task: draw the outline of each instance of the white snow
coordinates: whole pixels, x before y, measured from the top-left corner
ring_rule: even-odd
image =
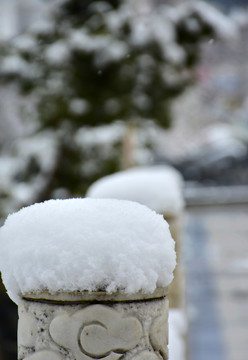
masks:
[[[56,163],[57,163],[58,149],[57,137],[51,131],[44,131],[30,137],[28,136],[12,144],[9,154],[3,154],[0,158],[0,166],[1,170],[0,175],[0,193],[1,197],[0,208],[2,216],[7,214],[21,207],[25,204],[29,204],[35,201],[37,197],[47,186],[53,175]],[[30,166],[33,168],[32,175],[27,177],[27,170]]]
[[[49,18],[45,18],[45,17],[42,19],[40,19],[35,22],[31,24],[30,29],[32,34],[37,35],[48,35],[54,31],[54,26],[52,22],[51,22]]]
[[[174,11],[170,11],[171,19],[177,22],[187,17],[195,16],[199,17],[207,24],[214,29],[217,36],[221,39],[233,40],[237,40],[239,35],[238,28],[235,23],[231,18],[224,15],[216,8],[210,4],[204,1],[199,1],[193,2],[185,2]],[[193,29],[193,23],[189,24],[191,32]]]
[[[37,49],[36,48],[37,45],[36,40],[35,38],[28,34],[23,34],[13,39],[13,43],[16,49],[20,51],[25,51],[32,52]]]
[[[238,30],[233,21],[229,18],[224,15],[215,8],[211,6],[206,2],[202,1],[197,1],[194,5],[194,9],[208,24],[214,28],[217,34],[220,38],[227,39],[233,39],[237,40],[238,36]]]
[[[49,172],[54,168],[58,154],[57,153],[57,149],[58,145],[56,135],[53,131],[48,130],[44,130],[39,132],[31,137],[28,137],[17,143],[17,152],[20,157],[18,160],[20,164],[22,158],[25,162],[30,156],[36,157],[39,161],[40,167],[45,171]]]
[[[30,71],[28,63],[20,57],[16,55],[10,55],[3,59],[0,69],[1,73],[9,75],[21,74],[25,75]]]
[[[69,105],[70,110],[72,114],[81,115],[87,113],[89,111],[90,105],[88,101],[84,99],[77,98],[73,98],[75,99],[72,99]]]
[[[124,41],[120,41],[112,36],[108,35],[91,35],[86,32],[85,29],[81,29],[71,32],[69,39],[70,45],[72,50],[82,51],[88,53],[96,53],[95,61],[95,65],[99,67],[103,66],[110,62],[118,61],[125,57],[128,53],[128,46]]]
[[[154,166],[152,167],[142,167],[132,168],[128,170],[109,175],[100,179],[91,185],[86,194],[88,197],[99,198],[113,198],[131,200],[145,205],[159,213],[174,215],[180,213],[183,208],[184,203],[182,193],[182,178],[179,172],[173,168],[168,166]]]
[[[171,236],[167,222],[162,217],[143,205],[128,201],[78,198],[79,199],[51,200],[24,208],[18,212],[9,216],[0,231],[0,265],[3,281],[10,297],[18,304],[19,294],[47,290],[52,293],[57,291],[100,290],[104,289],[109,293],[119,290],[125,293],[134,293],[138,291],[149,293],[153,292],[157,286],[167,286],[173,278],[173,272],[176,262],[174,242]]]
[[[96,127],[82,127],[77,133],[75,140],[78,145],[82,144],[83,146],[87,146],[99,144],[99,145],[103,146],[106,144],[112,144],[121,140],[122,139],[125,128],[124,124],[120,122],[116,122],[116,123],[109,125],[104,125]]]
[[[49,65],[63,65],[63,63],[67,62],[69,58],[70,54],[69,46],[68,45],[66,41],[61,41],[58,41],[47,47],[46,51],[45,52],[45,57]]]
[[[168,20],[168,19],[164,13],[160,14],[156,13],[151,14],[137,17],[133,22],[132,25],[131,42],[137,46],[143,45],[151,40],[156,39],[160,45],[164,46],[167,44],[169,44],[175,40],[175,31],[172,24],[169,21],[165,23],[165,19]]]

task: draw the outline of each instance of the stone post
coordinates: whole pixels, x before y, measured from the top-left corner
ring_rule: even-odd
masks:
[[[62,293],[54,295],[48,293],[32,294],[24,294],[19,304],[18,347],[18,360],[93,360],[98,359],[115,360],[119,359],[132,360],[159,360],[168,358],[168,309],[167,288],[158,288],[154,293],[150,294],[137,293],[129,296],[118,293],[109,295],[103,292]]]
[[[10,215],[1,229],[0,246],[2,250],[0,254],[0,268],[4,284],[10,297],[17,303],[19,316],[18,333],[18,360],[94,360],[98,359],[113,360],[168,360],[168,285],[172,281],[176,258],[174,243],[167,225],[161,216],[144,206],[133,202],[107,199],[68,199],[66,200],[52,200],[25,208],[14,214]]]
[[[177,265],[174,271],[174,278],[169,287],[169,298],[170,308],[180,308],[184,306],[183,274],[182,265],[180,259],[180,230],[182,213],[183,213],[184,202],[182,190],[183,186],[183,181],[179,172],[175,169],[169,166],[152,166],[150,167],[137,167],[133,168],[106,176],[93,183],[88,190],[86,196],[94,198],[112,198],[129,200],[138,202],[147,206],[163,216],[169,225],[172,236],[175,241],[175,246],[177,257]]]
[[[183,272],[181,260],[181,240],[180,242],[181,234],[181,220],[182,212],[172,214],[170,213],[164,213],[162,214],[164,218],[168,223],[170,227],[170,231],[175,242],[175,249],[177,256],[177,265],[174,270],[174,277],[172,282],[169,286],[169,296],[170,308],[179,308],[184,307],[184,299]]]

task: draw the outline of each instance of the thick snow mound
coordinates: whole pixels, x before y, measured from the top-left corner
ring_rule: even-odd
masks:
[[[173,278],[173,272],[176,262],[176,257],[174,249],[174,241],[171,237],[167,223],[162,216],[142,205],[130,201],[95,199],[79,199],[51,200],[26,207],[8,217],[0,232],[0,265],[3,281],[11,298],[17,303],[20,294],[47,290],[52,293],[57,291],[100,290],[105,290],[109,293],[119,290],[128,294],[140,291],[147,293],[153,292],[157,286],[167,286]]]
[[[174,168],[167,166],[154,166],[152,167],[139,167],[115,173],[115,174],[104,177],[92,184],[86,195],[89,197],[98,198],[112,198],[135,201],[141,204],[145,205],[159,213],[170,215],[176,215],[182,211],[184,204],[182,192],[183,182],[180,173]]]

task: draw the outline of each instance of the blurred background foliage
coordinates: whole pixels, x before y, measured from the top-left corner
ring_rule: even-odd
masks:
[[[200,47],[203,41],[226,35],[231,32],[232,26],[229,20],[211,6],[203,2],[189,3],[175,7],[166,5],[155,6],[146,2],[133,2],[117,0],[99,1],[62,0],[55,1],[46,16],[32,24],[29,29],[7,42],[2,42],[0,50],[0,80],[2,85],[18,91],[19,106],[17,112],[26,124],[25,136],[18,137],[8,145],[2,140],[0,195],[1,200],[0,217],[5,218],[8,213],[31,203],[59,197],[83,196],[88,186],[99,177],[129,166],[151,163],[152,149],[156,140],[156,133],[160,127],[167,128],[171,125],[171,101],[184,91],[195,79],[195,68],[201,53]]]

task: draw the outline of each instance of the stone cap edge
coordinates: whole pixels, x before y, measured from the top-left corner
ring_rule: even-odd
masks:
[[[94,291],[90,292],[86,291],[62,292],[58,292],[52,293],[48,291],[37,292],[33,292],[21,294],[19,296],[25,300],[45,302],[57,302],[76,303],[94,301],[99,301],[103,302],[114,301],[116,302],[121,301],[135,301],[146,300],[164,297],[168,296],[168,287],[157,287],[154,292],[150,293],[144,293],[140,291],[132,294],[128,294],[121,292],[107,293],[103,291]]]

